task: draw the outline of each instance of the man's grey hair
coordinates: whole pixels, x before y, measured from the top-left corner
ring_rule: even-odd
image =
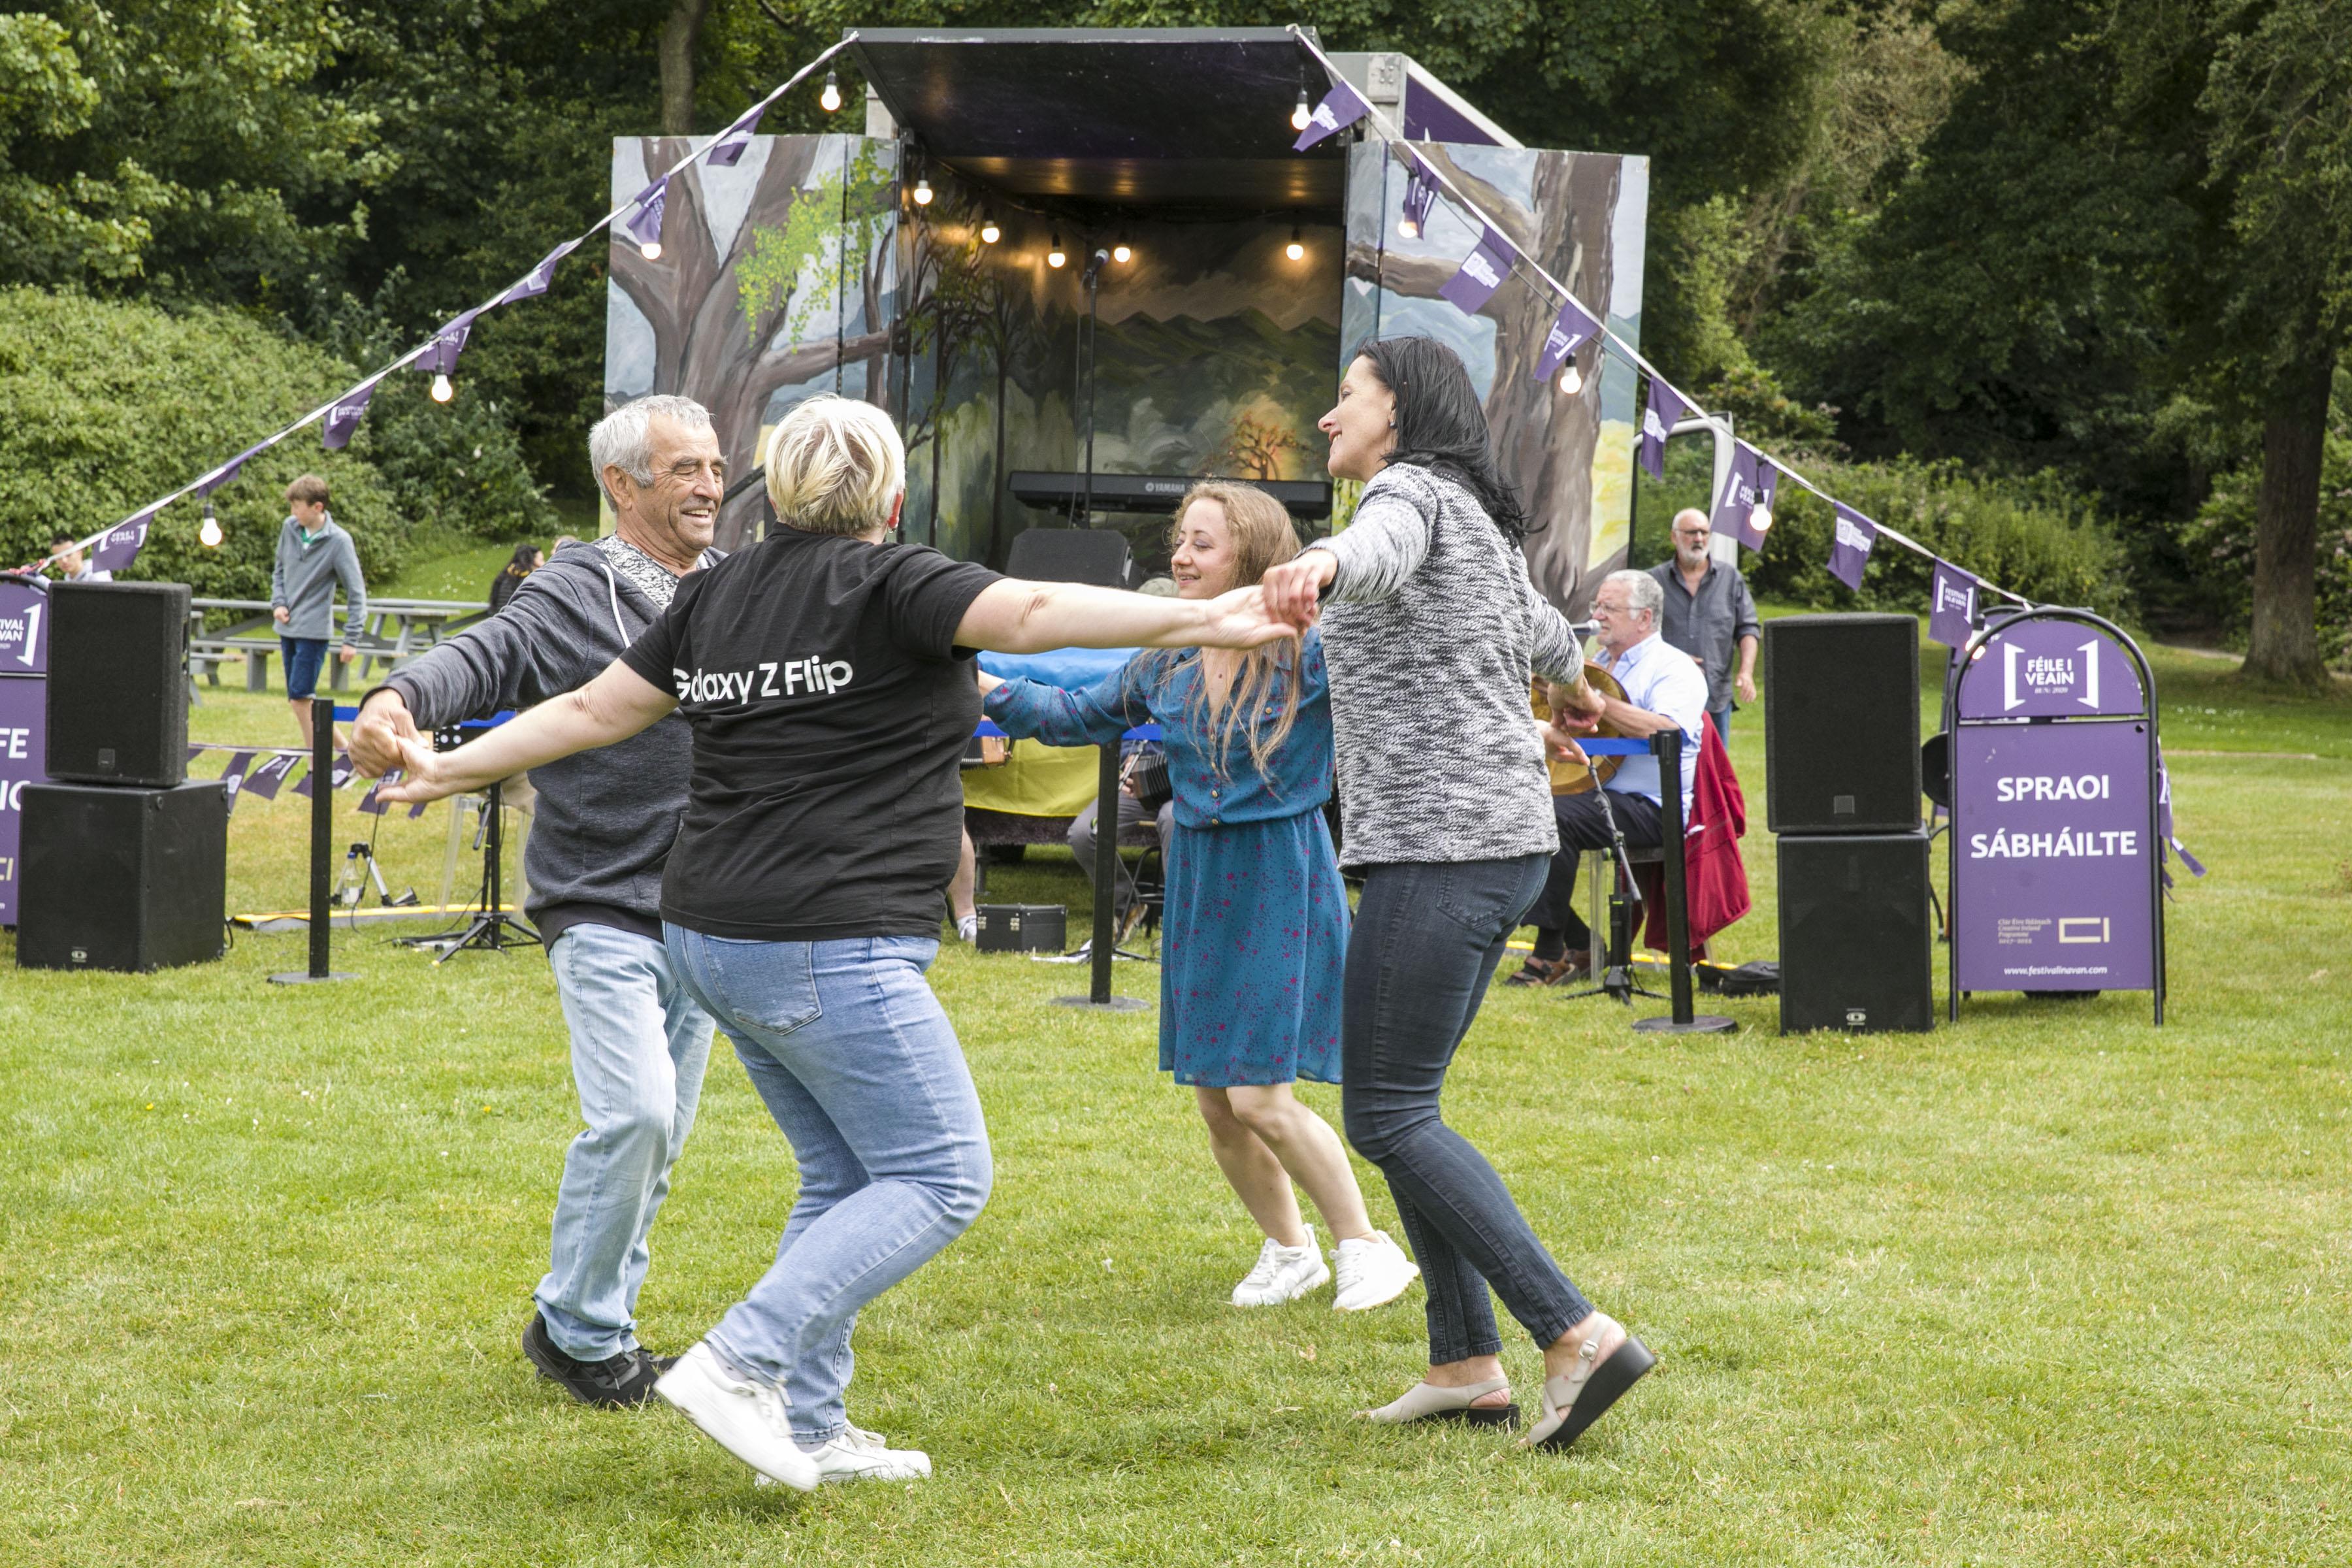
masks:
[[[1647,572],[1628,569],[1612,572],[1603,580],[1603,584],[1621,584],[1625,587],[1628,611],[1646,614],[1653,626],[1658,623],[1664,606],[1664,590],[1658,581]]]
[[[671,395],[649,395],[634,400],[609,413],[592,428],[589,439],[590,459],[600,489],[604,488],[605,468],[616,466],[643,486],[654,483],[649,427],[654,416],[666,417],[691,431],[711,428],[712,420],[708,409],[691,398]]]

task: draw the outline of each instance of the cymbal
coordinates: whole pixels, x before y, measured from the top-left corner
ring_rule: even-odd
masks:
[[[1585,763],[1548,760],[1554,795],[1586,793],[1604,785],[1616,773],[1625,758],[1616,755],[1604,755]],[[1622,685],[1601,665],[1588,661],[1583,671],[1584,683],[1602,695],[1624,700]],[[1532,702],[1538,718],[1548,720],[1552,716],[1548,694],[1539,681]],[[1594,737],[1624,738],[1623,731],[1604,718]]]

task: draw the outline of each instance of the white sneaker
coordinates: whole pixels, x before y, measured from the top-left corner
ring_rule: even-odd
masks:
[[[679,1410],[706,1435],[762,1476],[803,1491],[813,1490],[821,1479],[817,1464],[794,1443],[790,1431],[787,1403],[781,1390],[735,1378],[705,1342],[697,1342],[656,1384],[654,1394]]]
[[[1270,1237],[1264,1241],[1258,1259],[1250,1272],[1234,1289],[1231,1300],[1237,1308],[1274,1305],[1293,1300],[1326,1283],[1331,1277],[1309,1226],[1305,1246],[1286,1248]]]
[[[976,943],[978,924],[977,914],[956,917],[954,922],[959,939],[967,944]]]
[[[1336,1250],[1338,1286],[1333,1305],[1335,1310],[1351,1311],[1379,1307],[1400,1298],[1421,1271],[1387,1234],[1376,1231],[1369,1237],[1341,1240]]]
[[[848,1426],[842,1434],[815,1450],[805,1451],[818,1470],[820,1481],[826,1483],[853,1480],[908,1481],[929,1478],[933,1472],[927,1454],[919,1450],[891,1450],[880,1434]],[[765,1474],[755,1477],[756,1485],[774,1485]]]

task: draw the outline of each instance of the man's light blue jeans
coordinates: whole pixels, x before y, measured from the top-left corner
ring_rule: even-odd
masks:
[[[679,977],[726,1033],[799,1163],[800,1192],[772,1267],[705,1338],[735,1373],[783,1388],[796,1442],[814,1448],[845,1427],[844,1394],[855,1364],[850,1342],[859,1310],[945,1247],[979,1215],[992,1185],[992,1158],[980,1103],[954,1031],[924,976],[939,948],[932,938],[865,938],[806,943],[719,939],[667,924],[665,934]]]
[[[550,1268],[533,1294],[551,1340],[564,1353],[581,1361],[603,1361],[635,1346],[634,1308],[649,1263],[647,1234],[668,1189],[670,1173],[693,1123],[713,1035],[712,1020],[677,979],[663,943],[611,927],[582,923],[562,931],[548,952],[571,1034],[572,1068],[585,1128],[568,1147],[552,1226]]]

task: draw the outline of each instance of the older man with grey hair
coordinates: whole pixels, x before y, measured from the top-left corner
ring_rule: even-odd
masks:
[[[1671,728],[1682,731],[1681,801],[1687,815],[1707,710],[1708,682],[1691,659],[1664,643],[1659,628],[1664,590],[1656,579],[1643,571],[1617,571],[1603,578],[1593,603],[1601,661],[1626,692],[1622,700],[1595,694],[1601,705],[1583,717],[1608,721],[1628,737],[1643,738]],[[1595,971],[1591,932],[1574,908],[1580,851],[1610,848],[1612,816],[1629,847],[1655,847],[1663,841],[1663,796],[1659,763],[1654,756],[1627,756],[1602,790],[1553,797],[1560,841],[1545,889],[1528,916],[1537,928],[1535,952],[1506,984],[1531,985],[1560,983]]]
[[[680,984],[665,950],[658,906],[664,868],[687,799],[692,740],[683,719],[671,716],[621,742],[531,770],[539,803],[526,856],[530,915],[543,940],[571,1035],[572,1065],[585,1128],[570,1144],[557,1194],[549,1270],[535,1289],[537,1310],[521,1335],[528,1359],[584,1404],[643,1404],[671,1358],[650,1357],[635,1339],[634,1308],[650,1259],[646,1237],[693,1121],[714,1026]],[[396,671],[363,699],[351,749],[359,770],[373,776],[399,763],[398,739],[570,692],[601,673],[668,607],[682,577],[719,559],[711,543],[726,481],[721,449],[707,410],[686,397],[650,395],[621,406],[593,428],[590,457],[616,522],[611,536],[562,546],[493,616]]]

